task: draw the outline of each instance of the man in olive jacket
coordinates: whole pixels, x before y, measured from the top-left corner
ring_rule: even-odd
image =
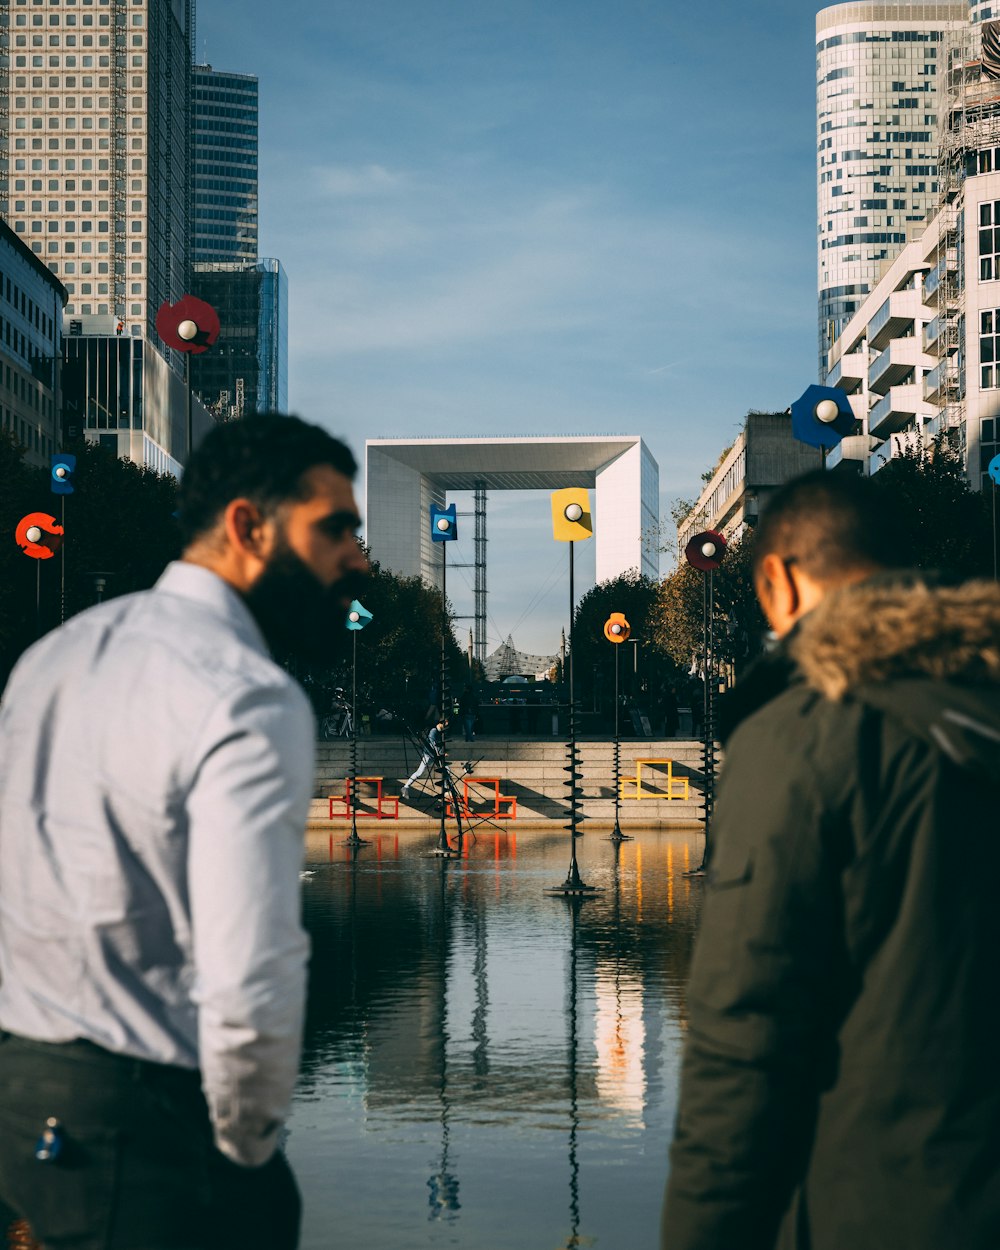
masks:
[[[661,1241],[663,1250],[989,1250],[1000,1247],[1000,835],[1000,588],[990,581],[949,586],[919,576],[884,572],[897,542],[869,481],[819,473],[800,478],[775,494],[755,536],[755,581],[762,606],[781,642],[764,675],[746,683],[740,722],[728,742],[704,906],[688,995],[690,1021]]]

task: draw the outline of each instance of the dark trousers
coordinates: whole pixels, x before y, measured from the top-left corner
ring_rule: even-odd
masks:
[[[38,1043],[0,1031],[0,1214],[6,1206],[30,1222],[36,1238],[52,1250],[296,1250],[301,1205],[294,1177],[280,1152],[261,1168],[242,1168],[228,1161],[213,1145],[208,1114],[197,1072],[130,1059],[82,1041],[60,1044]],[[50,1116],[58,1119],[63,1129],[62,1148],[54,1162],[35,1159],[35,1147]]]

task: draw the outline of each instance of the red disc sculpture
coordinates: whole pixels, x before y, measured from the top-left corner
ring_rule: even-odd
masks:
[[[165,301],[158,309],[155,322],[158,335],[167,346],[186,353],[197,354],[204,352],[217,341],[220,331],[219,316],[211,305],[191,295],[184,295],[174,306]]]
[[[716,531],[709,530],[700,533],[691,538],[685,548],[685,557],[692,566],[704,572],[710,572],[720,567],[727,548],[727,542],[724,536]]]
[[[53,557],[63,541],[64,530],[62,526],[56,523],[55,518],[44,512],[33,512],[24,516],[17,525],[15,532],[15,541],[25,555],[38,560],[49,559]]]

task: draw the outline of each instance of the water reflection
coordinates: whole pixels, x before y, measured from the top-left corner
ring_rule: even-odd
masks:
[[[605,1245],[654,1247],[685,1015],[684,991],[701,886],[682,875],[701,858],[693,835],[647,834],[619,847],[592,833],[577,845],[581,868],[602,893],[585,901],[547,898],[542,892],[565,859],[565,835],[496,833],[467,843],[459,860],[425,859],[435,836],[376,834],[361,851],[315,835],[308,848],[312,876],[304,883],[305,915],[314,943],[304,1063],[288,1144],[307,1202],[304,1250],[322,1250],[363,1237],[369,1244],[396,1248],[450,1245],[489,1250]]]

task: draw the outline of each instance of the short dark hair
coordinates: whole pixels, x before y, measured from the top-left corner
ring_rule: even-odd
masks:
[[[352,480],[358,467],[349,447],[320,428],[296,417],[273,413],[257,414],[212,428],[193,452],[184,471],[179,493],[182,541],[185,547],[214,528],[229,501],[243,496],[255,503],[263,515],[270,516],[285,502],[307,498],[308,492],[302,479],[308,470],[318,465],[328,465]]]
[[[816,470],[798,477],[778,488],[766,503],[753,536],[753,571],[756,579],[765,556],[772,553],[795,562],[817,582],[828,583],[859,571],[907,567],[911,562],[910,541],[879,487],[866,478],[853,474]]]

